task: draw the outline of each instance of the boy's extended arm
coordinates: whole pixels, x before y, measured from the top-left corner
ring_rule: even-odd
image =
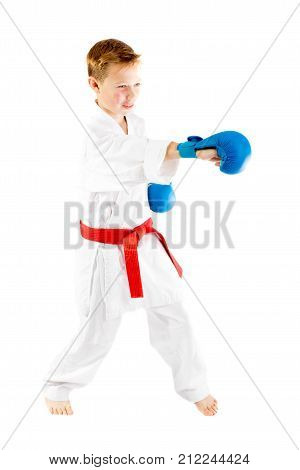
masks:
[[[146,181],[161,184],[169,184],[176,173],[179,163],[180,155],[177,149],[177,143],[173,141],[148,139],[144,136],[129,135],[125,136],[121,135],[116,135],[112,132],[98,133],[97,125],[94,123],[89,129],[89,137],[85,137],[85,148],[81,161],[80,186],[85,189],[93,192],[104,191],[117,191],[127,183],[140,183]],[[216,155],[215,149],[207,149],[197,151],[197,157],[200,153],[208,153]]]

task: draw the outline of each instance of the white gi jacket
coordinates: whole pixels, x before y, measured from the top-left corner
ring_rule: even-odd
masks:
[[[170,140],[151,140],[145,136],[145,120],[132,112],[126,115],[128,127],[128,136],[117,122],[94,102],[92,114],[85,124],[90,137],[85,136],[82,156],[79,169],[79,200],[83,208],[80,218],[86,225],[98,228],[134,228],[153,215],[148,203],[147,190],[148,183],[169,184],[177,171],[179,160],[164,161],[166,150]],[[124,312],[141,308],[169,304],[184,299],[183,281],[178,274],[171,260],[155,234],[151,233],[145,234],[138,244],[138,255],[144,298],[131,298],[124,257],[123,245],[111,245],[80,238],[79,223],[78,228],[81,247],[75,250],[75,292],[80,314],[88,316],[100,302],[99,308],[105,309],[106,319],[118,317]],[[176,257],[176,250],[171,253]]]

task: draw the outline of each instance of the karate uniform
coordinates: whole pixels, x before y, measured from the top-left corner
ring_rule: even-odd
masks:
[[[68,353],[57,367],[68,346],[55,358],[45,379],[47,383],[44,392],[46,397],[53,400],[68,400],[70,391],[91,381],[103,359],[111,347],[120,324],[123,313],[143,307],[147,313],[150,343],[171,367],[176,392],[186,399],[193,402],[201,400],[209,394],[207,382],[206,369],[199,346],[193,334],[183,302],[185,294],[182,280],[158,238],[152,233],[146,233],[139,241],[137,250],[143,293],[143,297],[131,298],[125,263],[123,244],[115,245],[82,239],[80,248],[75,250],[75,271],[74,275],[75,295],[81,326],[85,325]],[[176,173],[180,159],[164,161],[166,150],[171,140],[151,140],[145,136],[145,120],[133,112],[126,115],[128,136],[114,119],[95,103],[90,117],[85,124],[89,136],[85,136],[82,157],[79,170],[79,199],[83,208],[81,219],[86,226],[97,228],[114,228],[133,229],[153,216],[148,203],[147,190],[148,183],[169,184]]]

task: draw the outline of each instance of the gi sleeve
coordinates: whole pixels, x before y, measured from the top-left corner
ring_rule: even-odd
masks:
[[[109,191],[118,191],[122,190],[122,184],[126,189],[126,184],[146,182],[151,182],[163,184],[170,184],[173,175],[176,171],[177,165],[171,164],[175,161],[164,161],[165,156],[170,140],[153,140],[146,137],[141,131],[139,135],[120,135],[108,130],[100,135],[89,129],[89,136],[85,136],[85,145],[81,163],[81,185],[84,189],[92,192]]]
[[[167,147],[166,146],[163,158],[159,157],[155,160],[152,158],[145,159],[144,166],[145,174],[148,182],[163,184],[170,184],[177,171],[179,165],[180,159],[164,160],[165,155]],[[142,135],[146,136],[146,131],[145,120],[141,118]],[[169,139],[168,144],[170,143],[171,139]],[[155,141],[149,141],[152,142],[157,142]]]

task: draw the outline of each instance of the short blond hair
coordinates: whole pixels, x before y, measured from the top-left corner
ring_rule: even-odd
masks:
[[[86,57],[88,70],[88,75],[93,77],[103,83],[108,74],[108,68],[110,64],[117,64],[132,65],[136,63],[140,63],[141,54],[137,54],[129,45],[119,40],[111,38],[99,41],[90,49]]]

